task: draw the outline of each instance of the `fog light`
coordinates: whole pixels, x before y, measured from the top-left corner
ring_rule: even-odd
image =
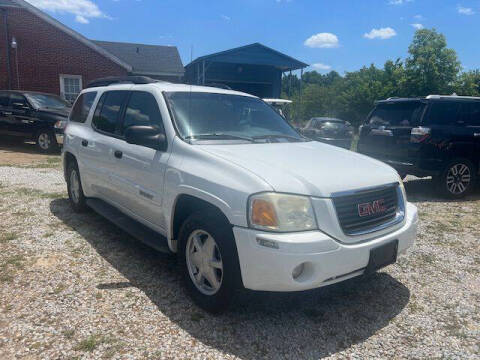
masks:
[[[293,279],[296,279],[301,276],[303,272],[305,267],[305,263],[303,263],[294,268],[293,272],[292,270],[292,275]]]

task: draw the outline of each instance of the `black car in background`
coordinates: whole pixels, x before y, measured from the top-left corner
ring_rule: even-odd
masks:
[[[349,122],[335,118],[323,117],[316,117],[309,120],[304,128],[298,130],[306,137],[314,140],[337,146],[347,149],[351,148],[353,133],[353,128]]]
[[[421,177],[432,176],[442,195],[452,198],[461,198],[470,192],[475,186],[480,164],[480,98],[467,97],[431,95],[425,98],[409,98],[403,99],[393,98],[377,102],[375,107],[369,115],[365,124],[361,127],[358,148],[359,152],[386,162],[396,169],[402,178],[408,174]]]
[[[58,96],[52,94],[24,91],[0,91],[0,135],[26,140],[34,140],[39,150],[43,152],[51,152],[58,148],[59,144],[63,143],[63,131],[70,112],[70,104]]]

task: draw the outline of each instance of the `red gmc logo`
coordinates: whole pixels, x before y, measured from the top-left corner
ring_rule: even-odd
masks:
[[[384,204],[385,200],[383,199],[379,199],[369,203],[358,204],[358,213],[360,217],[363,217],[376,214],[385,212],[387,209]]]

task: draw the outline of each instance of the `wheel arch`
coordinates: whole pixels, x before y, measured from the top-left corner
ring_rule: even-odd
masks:
[[[186,219],[193,213],[199,211],[210,210],[216,212],[227,223],[231,225],[232,223],[228,215],[228,210],[226,213],[224,206],[220,205],[215,201],[208,200],[203,197],[196,195],[186,193],[182,193],[177,195],[173,204],[171,214],[169,236],[169,241],[172,242],[171,249],[176,251],[176,244],[181,226]]]
[[[73,162],[77,163],[77,167],[78,165],[78,163],[76,157],[71,152],[67,151],[66,151],[63,156],[64,156],[64,164],[63,168],[64,172],[64,177],[67,182],[67,171],[69,164]]]

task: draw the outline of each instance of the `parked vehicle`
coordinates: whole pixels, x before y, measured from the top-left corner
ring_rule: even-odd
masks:
[[[0,91],[0,134],[23,139],[34,140],[39,150],[43,152],[51,152],[57,149],[59,144],[63,143],[63,130],[67,120],[70,110],[70,105],[65,101],[56,95],[38,92],[22,91]]]
[[[359,152],[381,160],[396,168],[403,178],[408,174],[421,177],[433,176],[440,192],[444,196],[451,198],[461,198],[468,194],[475,187],[480,163],[480,98],[455,96],[446,96],[430,95],[425,98],[391,99],[378,102],[361,129],[358,147]]]
[[[349,122],[335,118],[323,117],[315,117],[308,121],[304,128],[301,129],[301,133],[305,136],[313,140],[323,142],[332,145],[338,146],[349,150],[351,147],[353,135],[353,128]]]
[[[348,151],[305,139],[300,135],[272,108],[254,96],[230,90],[150,81],[133,77],[130,83],[88,88],[82,92],[75,104],[67,127],[63,153],[63,162],[71,205],[76,212],[90,207],[134,236],[158,250],[177,254],[187,289],[197,304],[209,311],[218,312],[225,308],[238,288],[269,291],[298,291],[320,287],[372,272],[392,263],[414,243],[418,220],[416,207],[407,202],[402,182],[395,170],[379,161]]]
[[[286,118],[285,111],[286,107],[292,104],[293,103],[291,100],[281,99],[270,98],[266,98],[262,100],[264,101],[271,106],[281,115]]]

